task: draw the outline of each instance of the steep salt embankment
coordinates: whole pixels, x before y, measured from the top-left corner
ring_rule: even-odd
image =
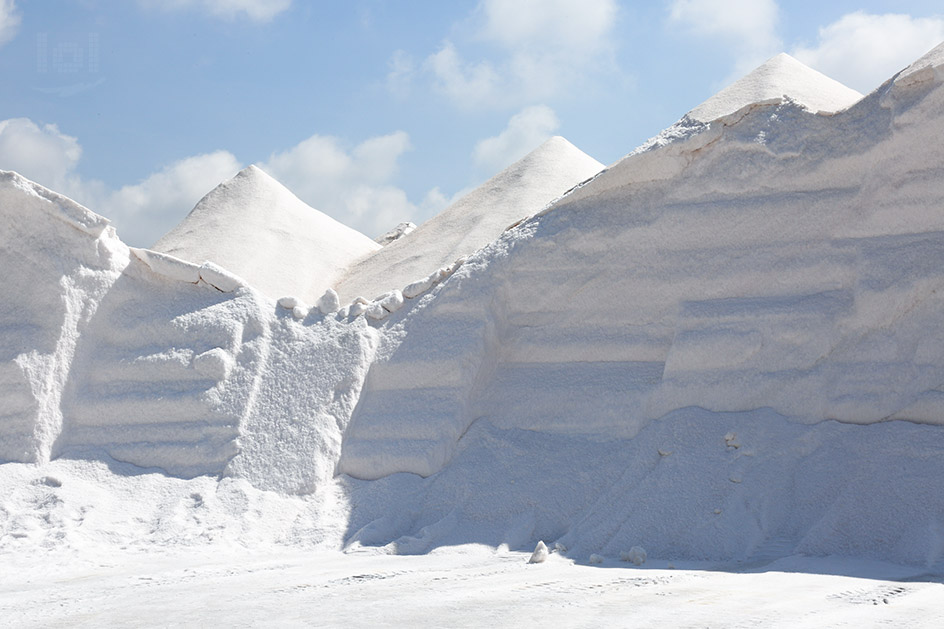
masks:
[[[440,269],[448,266],[461,256],[467,256],[494,240],[510,225],[537,212],[575,185],[598,173],[604,166],[561,137],[555,136],[408,234],[389,243],[382,249],[371,253],[346,270],[335,287],[344,304],[359,296],[371,299],[387,291],[404,288],[414,282],[423,284],[423,280]]]
[[[128,259],[128,250],[116,237],[108,221],[66,198],[45,189],[13,173],[2,171],[0,175],[0,244],[4,273],[4,296],[0,306],[0,460],[30,462],[47,460],[62,427],[61,396],[78,338],[94,314],[100,298],[116,280]],[[56,250],[61,243],[75,254],[62,258]]]
[[[250,166],[207,194],[181,223],[155,243],[153,249],[198,264],[209,260],[246,279],[249,284],[272,299],[292,294],[312,305],[333,284],[343,269],[356,260],[381,248],[374,241],[307,205],[270,176],[255,166]]]
[[[104,218],[13,173],[0,176],[0,219],[4,227],[0,250],[10,298],[1,309],[3,355],[0,427],[0,461],[43,463],[54,458],[102,458],[183,477],[224,474],[251,480],[255,486],[295,493],[311,492],[333,476],[342,432],[355,403],[364,372],[371,359],[376,333],[361,320],[350,324],[321,316],[316,309],[302,323],[227,271],[210,263],[198,266],[161,253],[125,247]]]
[[[354,484],[384,507],[357,500],[351,530],[355,540],[416,552],[471,536],[494,543],[558,539],[580,552],[614,552],[639,542],[659,553],[718,559],[802,552],[859,554],[934,565],[941,560],[944,501],[927,490],[923,480],[944,475],[944,345],[936,332],[944,323],[944,213],[944,147],[925,140],[944,131],[943,48],[938,49],[860,102],[836,115],[817,115],[790,101],[757,105],[649,144],[469,260],[448,282],[397,321],[369,374],[345,440],[339,469],[359,478],[384,480]],[[421,503],[410,520],[384,509],[402,502]],[[432,475],[426,481],[396,472]]]

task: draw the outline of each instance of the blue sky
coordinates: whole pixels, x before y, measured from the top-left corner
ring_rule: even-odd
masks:
[[[0,169],[12,169],[68,195],[113,220],[124,241],[145,247],[182,219],[203,194],[247,164],[258,163],[312,206],[374,237],[402,220],[422,221],[550,136],[558,133],[604,163],[613,162],[730,82],[778,52],[787,51],[811,66],[865,93],[944,39],[944,10],[939,1],[890,2],[738,0],[669,0],[643,3],[612,0],[491,0],[451,2],[356,0],[341,3],[292,0],[0,0]]]

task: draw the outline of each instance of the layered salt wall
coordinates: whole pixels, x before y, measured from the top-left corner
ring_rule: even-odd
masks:
[[[449,281],[395,322],[372,367],[343,445],[340,471],[375,482],[354,484],[386,506],[356,506],[350,533],[365,545],[391,542],[402,552],[419,552],[464,538],[519,544],[538,538],[559,540],[582,552],[617,552],[639,542],[660,556],[683,555],[718,559],[790,552],[842,552],[934,564],[943,558],[944,503],[928,489],[944,472],[944,335],[944,144],[931,140],[944,131],[942,72],[927,65],[899,76],[844,113],[818,116],[788,101],[751,107],[706,126],[689,121],[627,158],[469,260]],[[413,519],[397,519],[392,504],[413,503]],[[413,481],[396,471],[430,477]]]
[[[345,444],[340,469],[360,478],[377,478],[399,470],[428,475],[440,470],[473,420],[484,416],[500,427],[630,438],[650,421],[686,406],[734,412],[768,407],[804,423],[832,419],[863,424],[895,419],[944,424],[944,337],[934,332],[944,323],[944,207],[944,145],[925,140],[944,127],[944,91],[933,74],[925,80],[891,82],[850,109],[834,116],[815,115],[792,104],[753,106],[662,147],[628,157],[472,259],[423,307],[415,308],[400,322],[381,361],[373,365]]]

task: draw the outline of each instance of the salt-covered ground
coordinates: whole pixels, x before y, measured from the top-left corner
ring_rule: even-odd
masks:
[[[824,558],[790,557],[774,563],[721,571],[708,564],[654,562],[641,568],[611,559],[597,565],[583,565],[553,554],[545,564],[526,564],[527,554],[477,546],[463,546],[412,557],[311,552],[288,549],[206,551],[194,553],[143,554],[114,551],[93,555],[53,553],[5,561],[0,577],[0,616],[9,627],[190,626],[481,627],[485,626],[626,627],[940,627],[944,621],[944,584],[941,577],[870,562]]]

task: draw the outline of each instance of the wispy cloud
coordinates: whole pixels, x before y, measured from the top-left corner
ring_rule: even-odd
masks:
[[[138,0],[140,4],[148,8],[156,8],[164,10],[200,10],[212,16],[225,19],[233,19],[239,17],[245,17],[258,22],[266,22],[289,9],[292,4],[292,0]]]
[[[19,29],[21,22],[21,15],[17,9],[15,0],[0,0],[0,47],[13,39],[16,35]]]
[[[379,235],[402,221],[415,219],[417,207],[410,202],[405,192],[391,183],[397,172],[400,157],[411,148],[409,137],[403,130],[391,134],[368,139],[348,150],[339,138],[329,136],[313,135],[288,150],[274,154],[259,166],[285,185],[308,204],[371,236]]]
[[[613,67],[612,54],[615,44],[613,30],[618,12],[615,0],[482,0],[467,20],[471,25],[471,35],[465,43],[482,53],[476,56],[464,53],[453,39],[445,39],[438,50],[428,55],[416,68],[430,80],[432,88],[462,109],[519,107],[530,102],[545,101],[560,95],[600,67]],[[398,50],[392,62],[393,69],[388,76],[388,86],[395,91],[403,86],[404,54]]]
[[[744,74],[783,49],[783,43],[777,31],[780,10],[776,0],[674,0],[669,7],[669,23],[700,39],[719,43],[732,53],[735,59],[734,78]]]
[[[122,239],[135,246],[149,246],[178,223],[206,193],[236,173],[244,164],[232,153],[222,150],[187,157],[169,164],[135,183],[115,189],[98,180],[82,178],[76,171],[83,151],[78,139],[61,132],[55,124],[40,125],[26,117],[0,121],[0,169],[14,170],[39,183],[70,197],[112,220]],[[404,220],[416,221],[440,210],[449,200],[435,188],[417,205],[411,202],[405,192],[394,184],[401,158],[410,148],[409,135],[399,132],[370,138],[348,149],[340,138],[315,135],[284,151],[276,153],[260,166],[280,181],[307,203],[344,223],[369,235],[379,235]]]
[[[901,14],[874,15],[858,11],[843,16],[835,22],[819,29],[818,40],[814,46],[799,46],[791,52],[794,56],[808,65],[841,82],[864,93],[870,92],[907,65],[944,40],[944,17],[917,18]]]
[[[491,174],[499,172],[522,157],[552,136],[559,127],[560,123],[554,111],[545,105],[538,105],[525,108],[510,119],[505,129],[496,136],[483,139],[476,144],[473,155],[475,163]]]

